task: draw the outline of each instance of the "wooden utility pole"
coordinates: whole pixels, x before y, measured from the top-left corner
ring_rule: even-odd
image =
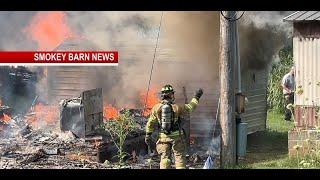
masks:
[[[220,112],[219,116],[221,128],[221,158],[220,156],[221,163],[221,167],[229,166],[235,165],[236,161],[236,132],[235,109],[235,86],[234,71],[235,73],[234,64],[234,40],[233,36],[235,31],[234,21],[228,20],[226,18],[234,18],[236,11],[223,11],[223,15],[220,15],[220,50],[219,48],[220,56],[220,63],[219,61],[220,69]]]

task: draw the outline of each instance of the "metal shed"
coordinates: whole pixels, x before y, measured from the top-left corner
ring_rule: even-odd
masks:
[[[304,93],[300,94],[295,93],[295,118],[298,127],[305,127],[310,128],[314,127],[318,125],[316,114],[316,107],[319,107],[320,103],[320,76],[319,72],[320,64],[320,11],[298,11],[284,18],[284,21],[291,22],[293,23],[293,57],[296,70],[295,80],[296,84],[296,90],[302,88]]]

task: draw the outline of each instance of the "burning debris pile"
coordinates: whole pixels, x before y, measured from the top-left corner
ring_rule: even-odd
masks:
[[[100,164],[95,160],[97,152],[97,146],[93,143],[87,142],[82,139],[76,139],[71,132],[65,133],[43,132],[39,130],[33,131],[27,134],[28,135],[6,138],[1,140],[0,147],[1,155],[0,168],[10,169],[13,168],[33,169],[44,168],[92,168],[94,169],[99,168],[105,168],[104,164]]]
[[[1,132],[0,155],[0,168],[22,168],[26,169],[43,168],[88,168],[92,169],[101,168],[113,168],[113,164],[103,164],[108,158],[111,162],[113,156],[117,153],[112,140],[108,134],[89,136],[82,138],[78,138],[72,131],[61,132],[58,128],[50,130],[46,129],[33,129],[28,120],[31,117],[25,116],[16,116],[12,118],[9,116],[9,120],[3,124],[5,128],[2,128]],[[130,153],[134,151],[133,149],[142,147],[138,147],[132,145],[137,144],[137,140],[134,138],[141,137],[142,141],[144,137],[143,126],[141,122],[141,129],[135,131],[128,136],[126,146],[131,149]],[[143,156],[139,156],[140,160]]]
[[[119,115],[128,112],[135,122],[135,127],[134,131],[130,132],[127,137],[124,146],[124,150],[129,154],[125,159],[127,166],[118,167],[117,160],[114,158],[117,153],[117,149],[112,138],[108,132],[97,130],[95,134],[87,135],[83,137],[78,137],[72,130],[61,132],[60,127],[49,123],[44,128],[36,121],[44,121],[44,118],[54,118],[54,122],[58,122],[58,116],[54,116],[43,109],[53,108],[49,106],[40,105],[41,109],[35,106],[34,111],[23,116],[19,115],[11,117],[8,115],[3,117],[0,122],[2,126],[0,133],[0,168],[9,169],[16,168],[31,169],[73,169],[78,168],[101,169],[127,168],[134,169],[140,169],[159,168],[159,157],[154,154],[150,157],[147,153],[147,148],[144,142],[144,137],[145,133],[144,129],[147,121],[147,117],[143,115],[143,109],[125,109],[117,110],[116,114]],[[193,141],[192,147],[196,153],[188,157],[188,168],[202,168],[204,162],[207,156],[205,153],[206,149]],[[6,112],[9,114],[10,108],[4,108],[7,106],[3,106],[2,113]],[[49,116],[42,116],[36,111],[42,110]],[[113,118],[104,118],[104,121],[113,121]]]
[[[102,105],[99,113],[99,108],[89,108],[92,106],[99,106],[98,102],[101,97],[101,89],[95,89],[90,91],[86,91],[82,93],[81,98],[74,98],[63,101],[60,105],[60,124],[59,121],[59,106],[39,104],[32,106],[31,110],[24,115],[20,115],[11,116],[11,108],[7,106],[1,106],[1,110],[0,127],[1,127],[0,136],[1,141],[0,146],[0,168],[84,168],[114,168],[115,159],[112,158],[117,154],[117,149],[114,144],[114,140],[107,132],[102,130],[99,126],[102,123],[96,119],[100,118],[106,121],[112,121],[112,117],[107,119],[102,116]],[[120,109],[116,114],[121,114],[128,111],[135,121],[136,125],[134,131],[130,132],[127,137],[124,149],[134,157],[125,158],[128,161],[137,162],[129,168],[139,168],[148,167],[148,165],[142,165],[148,161],[142,160],[146,154],[144,140],[144,129],[147,119],[142,115],[143,111],[136,109]],[[92,114],[91,110],[95,111],[96,117],[92,119]],[[112,162],[108,164],[104,164],[104,162]],[[90,114],[90,117],[85,115]]]
[[[50,130],[43,128],[38,128],[38,126],[32,126],[37,124],[37,112],[30,113],[24,116],[19,115],[11,117],[3,112],[8,108],[2,108],[6,106],[1,106],[3,118],[0,120],[1,126],[0,137],[1,141],[0,146],[0,168],[25,168],[23,169],[36,168],[103,168],[101,164],[99,165],[95,160],[97,152],[97,144],[96,144],[86,140],[77,138],[70,131],[62,133],[55,129]],[[30,121],[31,118],[35,121]]]

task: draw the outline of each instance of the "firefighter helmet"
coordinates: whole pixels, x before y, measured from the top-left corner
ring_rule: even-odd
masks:
[[[161,90],[161,94],[165,94],[174,93],[175,92],[172,86],[168,84],[164,86],[163,86]]]

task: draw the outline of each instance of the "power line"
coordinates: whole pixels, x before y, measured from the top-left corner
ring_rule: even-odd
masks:
[[[224,15],[223,11],[220,11],[220,14],[226,19],[230,21],[236,21],[240,19],[240,17],[241,19],[244,14],[245,12],[244,10],[241,15],[237,18],[236,18],[238,14],[237,12],[235,13],[233,17],[228,17]]]
[[[159,25],[157,37],[156,44],[155,46],[153,59],[150,73],[149,78],[148,86],[147,91],[145,102],[144,109],[144,111],[147,107],[146,108],[147,104],[148,96],[150,88],[151,80],[153,72],[154,64],[157,50],[158,46],[160,33],[161,29],[163,15],[163,11],[162,11]]]

